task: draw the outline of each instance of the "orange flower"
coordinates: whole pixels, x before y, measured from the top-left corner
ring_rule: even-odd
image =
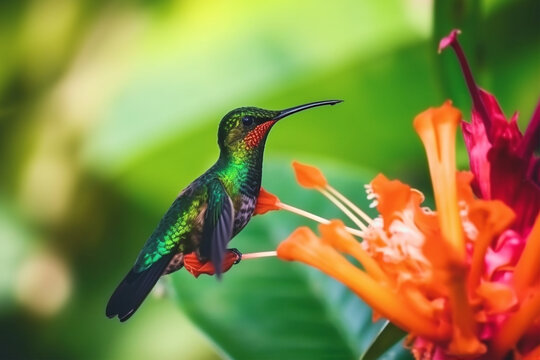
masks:
[[[278,197],[268,192],[263,188],[261,187],[254,212],[254,215],[261,215],[274,210],[279,210],[280,208],[279,204],[280,202]]]
[[[340,221],[323,222],[319,227],[320,237],[306,228],[299,228],[277,248],[277,256],[285,260],[300,261],[317,268],[345,284],[377,312],[411,334],[413,353],[418,359],[455,359],[465,357],[479,359],[502,359],[511,351],[522,356],[540,353],[540,267],[536,258],[540,250],[540,214],[527,239],[514,240],[521,235],[510,229],[516,214],[501,201],[475,199],[471,187],[472,175],[468,172],[457,172],[455,165],[455,134],[462,114],[447,101],[441,107],[429,109],[416,117],[414,126],[424,145],[429,165],[436,207],[436,212],[422,206],[423,194],[405,184],[378,174],[366,188],[368,197],[380,215],[373,220],[327,183],[313,180],[325,178],[318,169],[305,165],[293,165],[301,185],[319,190],[343,211],[358,227],[363,242],[358,242]],[[353,256],[363,267],[354,266],[343,254]]]
[[[183,261],[183,264],[187,271],[194,275],[195,278],[197,278],[202,274],[215,275],[215,270],[214,265],[209,261],[201,262],[195,253],[185,254]],[[227,272],[234,264],[238,264],[242,258],[241,253],[235,249],[229,249],[226,253],[223,261],[223,265],[222,272]]]
[[[387,317],[397,324],[403,326],[410,325],[419,333],[426,335],[430,334],[436,337],[444,338],[444,329],[439,329],[436,323],[416,312],[402,311],[406,304],[399,298],[394,296],[391,290],[381,284],[352,264],[342,255],[330,245],[322,241],[307,227],[301,227],[291,234],[289,238],[280,244],[277,250],[277,256],[285,260],[297,260],[318,268],[329,275],[340,280],[371,305],[374,309]],[[387,311],[392,308],[395,311]]]
[[[322,188],[327,185],[327,181],[321,171],[315,167],[297,162],[298,161],[293,161],[292,165],[294,169],[297,180],[300,185],[309,188]]]

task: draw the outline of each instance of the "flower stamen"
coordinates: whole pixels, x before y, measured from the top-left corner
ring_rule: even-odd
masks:
[[[367,230],[367,226],[347,208],[347,206],[339,199],[344,198],[348,203],[353,204],[340,194],[334,189],[330,187],[323,173],[317,168],[313,166],[293,161],[292,165],[294,170],[297,181],[300,185],[309,189],[314,189],[320,192],[333,203],[363,231]],[[362,213],[361,209],[356,208],[358,212]],[[372,219],[368,218],[370,223]],[[354,208],[353,211],[357,212]]]
[[[367,230],[367,226],[346,207],[339,199],[326,190],[321,188],[316,189],[323,194],[326,197],[344,213],[350,219],[362,230],[365,231]]]
[[[330,220],[311,213],[309,212],[281,202],[277,202],[277,206],[284,210],[291,212],[317,222],[321,224],[329,224]],[[360,237],[364,237],[364,233],[360,230],[349,227],[345,227],[345,230],[353,235]]]
[[[254,212],[254,215],[261,215],[267,212],[282,209],[291,212],[322,224],[328,224],[330,220],[311,213],[309,212],[281,202],[279,198],[275,195],[267,191],[261,187]],[[364,233],[357,229],[346,227],[345,230],[354,235],[359,237],[363,237]]]
[[[277,256],[277,251],[264,251],[262,252],[256,252],[252,253],[242,254],[242,260],[254,259],[258,258],[269,257],[273,257]]]
[[[366,213],[359,208],[347,198],[337,190],[331,186],[327,184],[326,188],[329,192],[335,196],[352,210],[364,220],[368,225],[368,226],[372,223],[373,219],[369,217]]]

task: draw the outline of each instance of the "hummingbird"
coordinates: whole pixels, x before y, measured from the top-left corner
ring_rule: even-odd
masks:
[[[219,159],[207,171],[187,186],[176,198],[144,245],[137,258],[134,265],[113,293],[106,307],[106,315],[110,318],[117,316],[123,322],[130,318],[139,307],[160,277],[182,268],[185,254],[195,253],[201,263],[211,262],[215,270],[216,277],[220,278],[223,271],[223,260],[228,250],[236,253],[236,249],[227,249],[228,242],[246,226],[253,214],[261,186],[263,154],[268,133],[279,120],[298,112],[315,107],[340,103],[343,100],[328,100],[304,104],[278,111],[267,110],[255,107],[243,107],[232,110],[224,116],[219,125],[218,131]]]

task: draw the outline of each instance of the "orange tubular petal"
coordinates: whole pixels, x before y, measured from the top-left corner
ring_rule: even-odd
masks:
[[[328,244],[319,240],[315,234],[307,227],[299,227],[289,237],[278,246],[277,252],[280,259],[291,261],[299,261],[314,267],[343,283],[365,301],[372,309],[400,327],[410,332],[435,340],[448,340],[449,333],[442,328],[434,321],[408,308],[406,304],[390,290],[353,265],[343,256]]]
[[[260,215],[264,214],[269,211],[278,210],[281,208],[278,205],[280,201],[278,197],[268,192],[263,188],[261,186],[254,213],[254,215]]]
[[[459,213],[457,193],[455,158],[455,136],[458,124],[461,120],[461,112],[452,106],[450,101],[446,101],[440,108],[431,108],[417,116],[414,121],[414,127],[424,145],[428,161],[440,226],[444,241],[449,245],[449,253],[445,254],[446,262],[445,269],[447,274],[445,284],[449,291],[452,314],[453,336],[448,348],[453,355],[464,355],[483,354],[487,349],[478,339],[476,335],[476,324],[468,300],[466,285],[465,252],[465,241]]]
[[[432,318],[437,317],[437,305],[427,299],[425,295],[416,285],[409,282],[406,282],[400,285],[400,291],[407,302],[409,306],[414,308],[420,313],[427,317]]]
[[[389,279],[379,266],[375,260],[362,248],[360,244],[351,234],[347,232],[342,221],[338,220],[333,220],[328,224],[322,224],[318,226],[323,241],[328,243],[337,250],[351,255],[357,259],[362,265],[368,274],[377,281],[387,284],[389,284]]]
[[[515,218],[513,211],[501,201],[497,200],[493,201],[489,201],[476,200],[472,204],[469,210],[469,217],[476,227],[478,231],[479,235],[475,241],[471,265],[468,277],[468,290],[470,295],[474,294],[477,287],[480,282],[481,275],[483,271],[484,260],[487,249],[495,237],[508,227]]]
[[[198,258],[195,253],[191,253],[184,256],[184,268],[192,274],[197,278],[202,274],[213,275],[215,274],[215,269],[212,263],[209,261],[203,262],[205,263],[200,262]],[[222,272],[228,271],[232,266],[240,261],[240,255],[236,252],[230,250],[226,252],[225,257],[223,261],[223,265]]]
[[[522,303],[520,308],[508,318],[508,320],[499,328],[499,332],[492,338],[493,359],[502,359],[515,345],[521,337],[540,315],[540,290],[538,290],[522,302]]]
[[[447,286],[450,292],[450,305],[452,310],[453,332],[452,340],[448,347],[449,353],[458,356],[468,356],[485,354],[487,347],[479,341],[476,334],[476,325],[473,313],[468,303],[468,299],[465,281],[465,269],[460,269],[456,268],[450,271],[453,273],[447,281]]]
[[[203,263],[199,261],[195,253],[191,253],[184,256],[184,265],[185,269],[197,278],[202,274],[212,275],[216,272],[214,268],[210,261],[208,261]]]
[[[502,283],[492,282],[483,282],[476,291],[477,293],[482,299],[484,303],[484,309],[490,314],[505,312],[517,304],[518,300],[512,287]]]
[[[528,287],[533,285],[540,277],[540,263],[538,259],[540,252],[540,214],[538,214],[532,229],[528,237],[527,242],[520,258],[515,268],[514,277],[514,283],[517,291],[520,296],[525,293]]]
[[[296,178],[299,184],[304,187],[309,188],[324,188],[327,184],[327,180],[319,169],[313,166],[308,165],[293,161],[292,165],[295,172]]]
[[[471,183],[474,178],[473,172],[468,171],[458,171],[456,177],[457,183],[458,199],[465,201],[468,205],[475,201],[474,193],[471,187]]]
[[[414,126],[424,145],[429,165],[437,211],[439,215],[441,230],[446,239],[451,245],[459,259],[464,259],[465,251],[465,244],[458,210],[455,161],[455,136],[457,127],[461,119],[461,112],[452,106],[450,101],[446,101],[440,108],[431,108],[417,116],[414,121]]]
[[[378,174],[370,183],[373,193],[377,195],[377,209],[383,218],[385,230],[388,230],[388,228],[392,222],[396,213],[400,212],[405,209],[411,198],[411,187],[397,180],[390,180],[382,174]]]

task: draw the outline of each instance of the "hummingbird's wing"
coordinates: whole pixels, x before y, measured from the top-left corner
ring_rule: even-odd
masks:
[[[193,202],[193,195],[201,195],[190,190],[177,198],[163,217],[156,229],[147,241],[140,253],[133,268],[129,272],[115,290],[107,305],[106,316],[111,317],[118,316],[121,321],[129,319],[141,304],[165,270],[171,260],[178,251],[178,245],[181,237],[193,230],[189,224],[193,223],[199,212],[200,208],[199,202]]]
[[[214,179],[207,184],[208,196],[207,208],[205,214],[201,241],[199,251],[201,258],[210,260],[214,266],[216,275],[219,279],[222,272],[222,265],[228,242],[232,239],[234,219],[234,209],[232,201],[222,184],[218,179]]]

